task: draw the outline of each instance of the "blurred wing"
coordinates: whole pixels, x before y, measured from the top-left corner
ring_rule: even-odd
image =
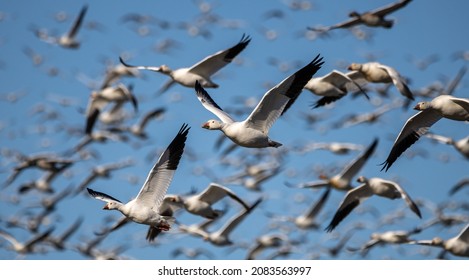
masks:
[[[401,198],[405,200],[406,203],[413,212],[420,218],[422,218],[421,213],[417,205],[410,197],[404,189],[397,184],[395,183],[387,182],[383,182],[383,184],[387,185],[390,187],[394,188],[399,191],[400,195],[401,193]]]
[[[408,4],[412,0],[401,0],[401,1],[379,8],[375,10],[371,11],[371,13],[376,15],[379,16],[384,16],[393,12],[403,7]]]
[[[393,82],[393,83],[402,95],[410,99],[410,100],[414,100],[413,94],[412,93],[406,84],[403,79],[395,69],[391,67],[383,65],[378,66],[387,72],[391,78]]]
[[[366,184],[362,184],[362,185],[347,192],[347,193],[340,205],[329,225],[324,229],[328,232],[330,232],[345,218],[365,199],[369,197],[373,194],[369,188]]]
[[[147,178],[136,198],[137,203],[144,205],[147,207],[159,209],[176,170],[183,153],[188,133],[190,128],[184,123],[178,133],[160,157],[149,173]]]
[[[466,243],[466,244],[469,243],[469,223],[461,232],[457,237],[457,239],[458,239]]]
[[[387,171],[400,155],[408,148],[413,144],[424,134],[428,131],[429,127],[442,118],[437,112],[431,109],[419,112],[407,120],[398,136],[395,141],[391,150],[387,158],[383,164],[381,171],[384,169]]]
[[[88,7],[86,4],[85,6],[83,6],[71,29],[68,34],[68,37],[73,38],[75,37],[81,25],[82,25],[83,19],[87,11]]]
[[[365,164],[368,159],[374,152],[378,143],[378,138],[375,138],[371,145],[368,147],[366,151],[351,163],[341,172],[340,177],[349,180],[350,182],[353,178],[361,169]]]

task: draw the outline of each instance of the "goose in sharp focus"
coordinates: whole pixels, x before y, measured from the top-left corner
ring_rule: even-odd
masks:
[[[369,62],[365,63],[353,63],[348,66],[348,70],[353,71],[348,73],[348,77],[354,80],[359,84],[363,81],[374,83],[393,83],[402,95],[406,97],[411,100],[414,100],[413,94],[408,87],[404,79],[397,70],[392,67],[376,62]]]
[[[316,181],[304,183],[299,186],[301,188],[310,188],[331,187],[338,190],[343,190],[347,191],[352,189],[351,182],[353,179],[365,164],[368,159],[374,152],[378,143],[378,138],[375,138],[368,148],[359,156],[354,160],[347,165],[340,173],[333,176],[329,178],[325,176],[321,175],[319,181]]]
[[[354,11],[350,12],[349,15],[351,19],[345,21],[331,26],[330,27],[310,28],[311,30],[318,31],[327,31],[340,28],[349,28],[361,24],[371,27],[377,27],[390,28],[394,25],[394,20],[386,19],[386,16],[391,13],[406,6],[412,0],[401,0],[401,1],[393,3],[387,5],[374,10],[361,13]]]
[[[220,130],[231,140],[240,146],[251,148],[279,147],[283,144],[271,140],[268,136],[269,130],[275,121],[284,113],[285,113],[297,98],[301,92],[303,87],[320,68],[323,63],[322,58],[318,55],[314,60],[304,67],[288,77],[265,93],[263,97],[256,107],[247,118],[243,121],[238,122],[220,108],[204,89],[200,83],[196,81],[195,88],[198,98],[204,107],[218,117],[222,121],[210,120],[204,123],[202,127],[211,130]]]
[[[360,176],[356,181],[363,184],[349,191],[348,191],[341,203],[329,225],[326,227],[326,231],[330,232],[348,215],[362,202],[366,199],[374,195],[392,199],[400,198],[404,199],[410,209],[421,219],[421,214],[417,205],[403,189],[397,183],[379,178],[365,178],[364,176]]]
[[[449,252],[456,256],[465,257],[469,257],[469,223],[458,235],[452,238],[445,240],[439,237],[436,237],[431,240],[427,240],[413,241],[409,242],[409,244],[414,244],[432,246],[444,248],[444,252]]]
[[[345,96],[348,92],[357,89],[365,95],[369,99],[366,93],[360,86],[360,85],[350,78],[348,75],[336,70],[334,70],[324,76],[311,78],[304,87],[315,95],[322,96],[315,104],[313,108],[315,108],[329,104],[338,100]]]
[[[417,141],[421,136],[425,134],[432,125],[442,118],[458,121],[469,121],[469,99],[465,98],[458,98],[448,95],[440,95],[429,101],[420,102],[413,108],[419,112],[407,120],[396,139],[390,152],[381,170],[385,169],[387,171],[391,166],[403,152]]]
[[[193,87],[197,81],[207,88],[217,88],[219,85],[211,80],[211,76],[227,65],[231,63],[234,58],[248,45],[251,39],[249,36],[243,35],[239,43],[228,49],[220,51],[207,57],[190,67],[173,70],[166,65],[162,65],[157,67],[151,66],[141,66],[129,65],[120,58],[120,62],[127,67],[153,71],[162,73],[169,76],[171,79],[159,90],[159,94],[163,93],[174,84],[177,83],[187,87]]]
[[[117,210],[131,220],[137,223],[149,225],[151,230],[169,231],[171,225],[172,217],[165,216],[160,213],[159,208],[162,203],[173,177],[183,153],[188,133],[190,128],[184,123],[178,133],[166,149],[160,156],[158,160],[150,171],[146,180],[138,194],[137,197],[125,204],[114,198],[101,192],[97,192],[91,189],[87,188],[90,195],[97,199],[105,201],[104,210]]]
[[[220,211],[212,208],[213,203],[214,204],[223,198],[228,196],[242,205],[245,209],[249,209],[249,206],[231,190],[228,188],[219,184],[214,183],[210,183],[208,187],[200,193],[186,197],[179,195],[168,195],[170,203],[173,203],[182,207],[187,211],[193,214],[201,216],[209,219],[213,219],[219,217]]]

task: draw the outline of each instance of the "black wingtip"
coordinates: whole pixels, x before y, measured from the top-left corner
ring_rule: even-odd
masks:
[[[121,56],[119,56],[119,60],[121,64],[122,64],[126,67],[130,68],[134,68],[135,66],[128,64],[123,60]]]
[[[85,132],[86,135],[91,135],[93,128],[97,120],[100,113],[100,110],[96,108],[95,108],[88,117],[86,121]]]

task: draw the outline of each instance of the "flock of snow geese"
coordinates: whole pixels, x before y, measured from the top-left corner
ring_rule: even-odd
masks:
[[[62,154],[45,154],[25,155],[13,150],[3,151],[3,157],[14,163],[9,169],[2,191],[14,185],[26,170],[35,169],[45,172],[42,178],[19,185],[18,194],[36,193],[45,194],[38,207],[44,210],[24,224],[20,217],[13,220],[2,215],[0,223],[0,250],[14,251],[20,256],[45,253],[53,249],[60,251],[68,248],[67,241],[83,223],[83,217],[78,218],[61,236],[54,236],[55,229],[46,222],[60,201],[84,194],[105,202],[103,210],[118,210],[123,215],[114,225],[93,231],[94,238],[87,244],[76,245],[72,248],[88,258],[115,259],[126,249],[124,245],[106,253],[95,248],[124,225],[132,222],[148,226],[146,241],[152,246],[176,232],[202,239],[215,246],[237,246],[247,249],[246,259],[287,257],[300,249],[303,239],[294,240],[285,233],[268,233],[244,245],[232,239],[231,233],[269,197],[261,195],[252,204],[227,185],[238,184],[255,193],[265,193],[260,185],[283,171],[280,158],[255,164],[241,163],[237,169],[246,169],[236,176],[215,177],[204,190],[176,194],[171,191],[172,178],[179,176],[177,170],[181,159],[192,156],[185,145],[195,129],[182,119],[180,129],[155,161],[138,193],[126,203],[91,185],[95,180],[110,178],[111,174],[134,164],[133,159],[94,166],[76,187],[72,185],[57,193],[52,183],[59,176],[64,176],[76,162],[76,158],[95,160],[88,148],[94,143],[125,142],[131,137],[145,141],[152,138],[146,128],[151,122],[165,115],[169,109],[162,107],[150,110],[132,125],[126,125],[125,105],[130,103],[136,115],[141,109],[141,103],[132,86],[125,86],[121,79],[142,77],[143,73],[157,72],[170,77],[158,91],[158,96],[177,87],[191,89],[204,108],[219,118],[205,121],[201,127],[208,130],[220,130],[222,137],[219,142],[229,138],[231,147],[221,156],[227,158],[234,150],[267,151],[269,155],[286,148],[281,139],[271,140],[269,132],[276,122],[293,107],[302,92],[310,92],[319,97],[311,109],[318,110],[333,106],[346,96],[355,95],[368,101],[372,99],[369,84],[384,84],[395,88],[402,96],[398,105],[388,104],[362,122],[371,122],[394,107],[404,107],[422,97],[411,90],[407,79],[392,67],[375,61],[349,64],[345,73],[335,69],[322,76],[316,75],[329,59],[317,53],[303,66],[266,91],[260,100],[248,109],[246,119],[237,121],[233,115],[215,102],[219,95],[212,98],[207,89],[223,88],[223,81],[218,81],[217,73],[234,62],[251,42],[252,37],[244,33],[239,41],[229,48],[210,54],[192,66],[174,69],[168,66],[134,65],[127,56],[118,56],[119,64],[108,70],[100,86],[90,93],[81,132],[85,135],[79,143]],[[361,150],[359,155],[334,175],[327,175],[323,172],[318,176],[320,180],[295,184],[285,181],[285,190],[300,189],[325,190],[318,200],[299,216],[280,215],[273,212],[265,214],[266,218],[282,223],[292,223],[301,231],[323,230],[332,235],[352,212],[364,211],[363,202],[373,196],[391,199],[402,199],[410,210],[421,220],[423,202],[414,199],[397,181],[365,176],[360,172],[379,144],[379,138],[375,138],[367,147],[350,143],[315,143],[298,149],[300,153],[308,153],[317,149],[326,149],[338,155]],[[452,93],[465,72],[463,67],[453,86],[426,100],[416,102],[414,109],[418,111],[403,124],[380,170],[386,173],[396,162],[409,160],[401,156],[423,136],[454,147],[465,159],[469,159],[469,137],[457,140],[428,131],[438,121],[446,122],[459,121],[463,130],[469,121],[469,98],[454,97]],[[341,240],[335,248],[327,248],[332,258],[344,251],[365,257],[372,247],[378,244],[409,244],[428,245],[442,248],[440,259],[447,253],[462,257],[469,257],[469,213],[459,219],[445,217],[440,208],[436,220],[418,224],[413,230],[373,233],[370,240],[357,248],[345,245],[364,225],[358,224],[351,228],[342,228]],[[412,0],[402,0],[368,12],[351,12],[347,21],[326,27],[318,26],[304,28],[321,36],[339,29],[348,29],[359,26],[375,29],[392,28],[395,21],[387,18],[389,14],[405,7]],[[84,5],[68,32],[60,36],[54,36],[44,29],[33,29],[34,33],[41,41],[68,49],[80,49],[81,45],[77,35],[82,27],[89,7]],[[437,224],[452,225],[458,223],[467,223],[456,237],[446,240],[436,237],[429,241],[410,238]],[[336,191],[344,195],[326,227],[322,226],[320,215],[331,193]],[[182,246],[171,252],[174,259],[183,253],[188,258],[197,258],[203,255],[211,260],[214,256],[207,247],[195,249]],[[35,235],[29,240],[21,243],[7,228],[25,227]],[[242,208],[217,230],[209,231],[211,227],[228,212],[231,208]],[[178,218],[182,211],[202,219],[200,223],[189,225],[182,223]],[[453,194],[469,184],[468,179],[464,178],[449,191]],[[271,255],[263,255],[263,250],[276,248]],[[217,209],[216,205],[225,202],[225,209]],[[144,18],[133,20],[145,22]]]

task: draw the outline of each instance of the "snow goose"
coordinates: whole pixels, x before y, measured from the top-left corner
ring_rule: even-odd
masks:
[[[317,217],[319,213],[322,209],[329,196],[331,188],[327,188],[326,190],[317,202],[311,205],[311,206],[305,213],[298,216],[293,219],[294,222],[296,226],[302,229],[314,228],[318,228],[319,226],[317,222]]]
[[[159,91],[160,94],[163,93],[174,84],[177,83],[187,87],[194,87],[197,80],[205,87],[210,88],[217,88],[219,85],[211,80],[211,76],[227,65],[231,63],[234,58],[248,45],[251,39],[251,37],[243,35],[239,43],[228,49],[220,51],[212,55],[208,56],[199,62],[190,67],[173,70],[166,65],[162,65],[158,67],[152,66],[140,66],[130,65],[123,61],[121,57],[119,58],[121,63],[127,67],[158,72],[167,75],[171,78]]]
[[[158,160],[150,171],[146,180],[138,194],[137,197],[125,204],[114,198],[106,194],[87,188],[90,195],[95,198],[106,202],[103,210],[117,210],[131,220],[137,223],[149,225],[150,227],[148,239],[151,241],[151,231],[168,231],[171,227],[170,222],[174,218],[162,215],[159,210],[183,153],[188,133],[190,128],[187,124],[183,124],[178,133],[166,149],[160,156]]]
[[[348,215],[362,202],[366,199],[374,195],[392,199],[400,198],[404,199],[410,209],[421,219],[421,214],[419,209],[415,202],[410,197],[397,183],[379,178],[366,178],[362,175],[356,180],[363,184],[348,191],[341,203],[329,225],[326,227],[326,231],[330,232]]]
[[[368,253],[370,249],[376,245],[395,244],[403,244],[408,243],[414,241],[410,237],[421,232],[423,229],[418,227],[414,229],[409,231],[400,230],[394,231],[388,231],[380,233],[376,232],[372,233],[369,240],[363,245],[359,248],[347,248],[348,250],[353,252],[356,251],[361,251],[362,258]]]
[[[44,241],[52,232],[55,229],[52,227],[44,232],[36,235],[26,242],[22,243],[15,239],[16,238],[9,233],[0,229],[0,237],[2,237],[12,244],[10,249],[21,255],[38,252],[38,248],[36,247],[39,243]]]
[[[310,28],[311,30],[318,31],[327,31],[335,29],[344,28],[349,28],[361,24],[371,27],[376,27],[391,28],[395,22],[392,20],[384,18],[389,14],[397,10],[402,8],[408,4],[412,0],[401,0],[401,1],[384,6],[374,10],[361,13],[354,11],[350,12],[349,15],[351,19],[345,21],[328,27],[314,28]]]
[[[427,240],[413,241],[409,242],[409,244],[414,244],[432,246],[439,247],[444,249],[444,253],[449,252],[456,256],[465,257],[469,257],[469,223],[458,235],[454,237],[447,240],[443,240],[443,239],[439,237],[435,237],[431,240]]]
[[[229,197],[241,204],[245,209],[249,209],[249,206],[231,190],[228,188],[219,184],[214,183],[210,183],[208,187],[200,193],[186,197],[179,195],[168,195],[170,203],[173,203],[185,209],[190,213],[201,216],[206,218],[211,219],[217,218],[220,214],[219,210],[212,209],[212,205],[219,201],[225,197]]]
[[[348,92],[352,90],[357,89],[365,95],[369,99],[366,93],[360,86],[360,85],[353,80],[345,74],[336,70],[334,70],[324,76],[311,78],[304,87],[312,93],[319,96],[324,96],[317,101],[313,108],[315,108],[329,104],[338,100],[345,96]]]
[[[469,159],[469,135],[464,138],[457,140],[455,140],[452,138],[444,136],[431,133],[427,133],[425,136],[438,142],[452,146],[467,159]]]
[[[301,188],[310,188],[331,187],[338,190],[343,190],[347,191],[352,189],[351,182],[353,178],[361,169],[365,164],[368,159],[374,152],[378,143],[378,139],[375,138],[368,148],[359,156],[347,165],[340,173],[330,177],[330,178],[321,174],[320,179],[322,180],[304,183],[299,186]]]
[[[123,161],[110,163],[108,164],[98,165],[93,167],[90,174],[82,181],[76,189],[74,193],[75,195],[83,191],[90,183],[99,178],[111,178],[111,172],[128,167],[132,166],[134,164],[133,160],[128,159]]]
[[[469,121],[469,99],[465,98],[458,98],[448,95],[440,95],[429,101],[420,102],[413,108],[421,112],[419,112],[407,120],[396,139],[390,152],[381,170],[385,169],[387,171],[391,166],[403,152],[417,141],[421,136],[425,134],[432,125],[442,118],[458,121]]]
[[[401,76],[397,70],[392,67],[376,62],[368,62],[363,64],[357,63],[353,63],[348,66],[348,70],[352,70],[348,74],[349,77],[359,83],[364,80],[371,83],[393,83],[402,95],[406,97],[411,100],[414,100],[413,94],[408,87],[405,81]]]
[[[110,131],[115,132],[129,132],[135,136],[141,139],[146,139],[148,138],[148,134],[146,133],[145,128],[150,121],[150,120],[160,118],[162,117],[166,110],[164,107],[160,107],[162,108],[157,108],[149,111],[142,116],[140,120],[132,125],[128,126],[120,126],[112,127],[111,126]]]
[[[51,37],[47,34],[40,30],[35,31],[36,35],[42,40],[48,43],[54,44],[58,44],[60,46],[64,48],[72,49],[76,49],[80,47],[80,42],[76,40],[76,36],[82,24],[83,20],[89,6],[84,5],[80,11],[79,15],[78,15],[73,24],[68,32],[59,37]]]
[[[214,232],[208,233],[210,232],[199,232],[202,236],[205,241],[209,241],[212,244],[218,246],[224,246],[233,244],[229,237],[230,233],[247,217],[262,200],[261,197],[251,206],[247,209],[243,209],[243,211],[239,213],[234,216],[223,226],[218,230]]]
[[[79,217],[75,222],[66,229],[63,233],[58,236],[48,236],[46,240],[49,243],[53,246],[56,250],[63,251],[67,248],[66,243],[67,240],[78,230],[81,225],[83,221],[83,217]]]
[[[136,97],[132,94],[132,87],[129,88],[122,84],[118,84],[117,86],[108,87],[98,91],[93,91],[90,95],[86,111],[86,118],[87,116],[85,131],[86,134],[90,134],[97,119],[101,111],[110,103],[123,103],[129,101],[131,102],[136,112],[138,109],[138,105]]]
[[[297,98],[301,92],[303,87],[320,68],[323,63],[322,58],[318,55],[314,60],[304,67],[288,77],[265,93],[263,97],[256,107],[244,121],[237,122],[228,114],[222,110],[208,94],[199,82],[196,82],[195,89],[198,98],[204,107],[218,117],[222,121],[210,120],[204,123],[202,128],[213,130],[220,130],[231,140],[240,146],[251,148],[279,147],[283,144],[271,140],[268,136],[269,130],[275,121],[284,113],[285,113]]]
[[[256,237],[255,244],[248,250],[246,258],[247,260],[251,260],[256,259],[257,256],[264,250],[268,248],[275,248],[280,247],[283,243],[288,241],[288,237],[284,235],[280,234],[266,234],[268,235],[263,235],[257,238]]]

